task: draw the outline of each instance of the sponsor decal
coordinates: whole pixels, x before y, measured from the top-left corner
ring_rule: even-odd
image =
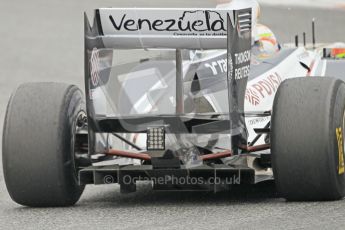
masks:
[[[255,106],[256,106],[264,99],[268,96],[274,95],[274,94],[277,90],[282,80],[281,76],[276,72],[261,80],[258,81],[258,82],[251,85],[246,89],[245,98],[248,102]]]
[[[254,90],[250,88],[249,87],[246,91],[245,95],[245,99],[251,103],[251,104],[255,106],[259,104],[260,102],[260,97],[258,95],[257,91]]]
[[[235,80],[240,80],[240,79],[249,77],[250,67],[249,61],[251,61],[251,53],[248,49],[247,51],[236,53],[233,55],[230,54],[226,56],[228,56],[229,62],[228,60],[229,66],[229,75],[231,76],[235,76]],[[220,58],[220,59],[205,63],[204,66],[211,71],[214,76],[221,74],[226,74],[227,72],[228,65],[227,64],[227,59],[225,58]],[[234,70],[234,65],[239,66],[241,67],[239,67]],[[235,61],[233,61],[232,56],[236,57],[235,58]],[[247,65],[241,66],[244,63]]]
[[[192,11],[182,11],[181,17],[171,18],[158,18],[152,19],[152,17],[142,18],[132,18],[126,13],[121,16],[112,17],[114,16],[109,14],[109,19],[111,23],[116,31],[136,31],[143,30],[147,31],[168,32],[174,32],[174,35],[184,35],[188,34],[192,36],[194,31],[195,35],[214,36],[222,36],[226,35],[226,24],[220,13],[216,11],[208,10],[194,10]]]
[[[206,63],[204,64],[206,68],[209,68],[212,72],[213,75],[219,75],[217,74],[227,73],[227,62],[226,58],[223,58],[212,62]],[[230,57],[231,59],[231,55],[229,55]],[[232,64],[232,61],[231,62]]]
[[[345,170],[344,157],[343,140],[342,128],[340,127],[338,128],[336,128],[336,135],[338,146],[338,173],[339,175],[344,174]]]
[[[248,119],[248,123],[251,127],[252,126],[265,122],[270,121],[270,117],[258,117],[260,118],[256,118],[249,120]]]
[[[90,67],[91,81],[92,85],[96,87],[98,84],[100,79],[99,72],[99,53],[97,49],[95,48],[94,48],[91,55],[90,62]]]
[[[234,54],[235,58],[235,60],[234,62],[236,66],[240,66],[239,67],[235,69],[234,74],[235,80],[239,80],[244,78],[248,78],[249,77],[250,69],[251,52],[250,50],[246,50],[246,51]],[[233,63],[232,59],[231,62]]]

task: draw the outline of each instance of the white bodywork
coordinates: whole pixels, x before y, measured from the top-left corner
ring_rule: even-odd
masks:
[[[288,57],[283,60],[277,65],[266,72],[248,81],[245,100],[245,112],[258,112],[271,111],[275,95],[281,82],[289,78],[315,76],[323,76],[326,63],[322,60],[320,55],[316,52],[307,50],[303,48],[298,48],[291,53]],[[270,121],[271,117],[246,117],[246,123],[249,135],[248,142],[250,142],[258,135],[254,132],[254,128],[263,128]],[[228,95],[226,91],[222,91],[220,92],[204,95],[216,112],[226,110],[227,103],[224,103]],[[214,69],[215,73],[219,71],[224,71],[220,65],[217,62],[209,64],[206,61],[211,58],[224,54],[224,51],[219,51],[216,53],[212,53],[198,61],[205,61],[205,65],[207,65]],[[146,144],[146,135],[136,135],[131,138],[141,147],[145,148]],[[258,140],[257,144],[264,144],[264,135]],[[218,143],[217,147],[227,147],[227,143],[222,144]],[[184,65],[185,71],[191,63],[187,61]],[[311,69],[311,71],[309,71],[298,62],[303,63]]]

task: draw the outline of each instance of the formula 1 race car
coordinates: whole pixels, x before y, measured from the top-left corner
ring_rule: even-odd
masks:
[[[278,49],[273,52],[266,52],[251,34],[257,25],[253,21],[253,12],[251,8],[237,9],[209,9],[102,8],[95,10],[92,26],[85,14],[85,96],[76,86],[59,83],[29,83],[18,86],[8,104],[3,133],[3,169],[8,192],[15,202],[28,206],[69,206],[77,202],[87,184],[119,184],[122,193],[135,192],[137,181],[152,181],[153,190],[220,190],[244,184],[254,184],[274,179],[279,194],[288,200],[337,200],[345,196],[344,133],[345,123],[345,83],[341,80],[345,71],[341,47],[326,48],[286,47],[278,44]]]

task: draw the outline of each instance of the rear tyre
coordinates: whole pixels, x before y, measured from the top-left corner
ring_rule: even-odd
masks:
[[[274,101],[272,119],[272,133],[271,137],[272,151],[272,164],[278,192],[288,200],[337,200],[343,198],[345,194],[344,153],[344,122],[345,100],[345,84],[340,80],[329,78],[314,77],[310,78],[302,78],[290,79],[283,82],[279,88]]]
[[[20,86],[13,94],[8,105],[4,124],[3,137],[3,163],[4,177],[9,194],[14,201],[21,205],[35,207],[68,206],[75,204],[82,194],[84,187],[78,185],[76,168],[74,154],[74,144],[77,120],[78,116],[85,111],[85,105],[82,92],[76,86],[59,83],[28,83]]]

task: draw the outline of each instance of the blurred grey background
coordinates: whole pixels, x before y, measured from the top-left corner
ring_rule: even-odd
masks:
[[[1,169],[0,172],[0,229],[47,229],[71,228],[76,229],[154,229],[184,229],[188,228],[203,229],[294,229],[298,227],[306,229],[319,229],[323,228],[344,229],[345,218],[343,212],[344,201],[319,203],[287,203],[283,200],[272,196],[272,185],[241,189],[232,193],[225,192],[220,194],[171,192],[164,193],[151,191],[147,185],[139,187],[138,192],[130,195],[120,195],[118,186],[89,186],[77,206],[70,208],[48,209],[33,209],[21,207],[12,202],[6,191]],[[31,81],[53,81],[73,83],[83,88],[83,12],[100,7],[214,7],[216,2],[209,0],[139,0],[135,1],[103,0],[85,0],[81,1],[71,0],[33,0],[29,1],[19,0],[0,0],[0,130],[2,130],[3,119],[7,102],[13,89],[21,83]],[[311,41],[311,19],[317,18],[317,42],[345,42],[345,8],[342,0],[329,1],[323,0],[287,1],[263,0],[260,22],[270,27],[275,33],[281,43],[293,42],[294,36],[306,32],[308,41]]]

